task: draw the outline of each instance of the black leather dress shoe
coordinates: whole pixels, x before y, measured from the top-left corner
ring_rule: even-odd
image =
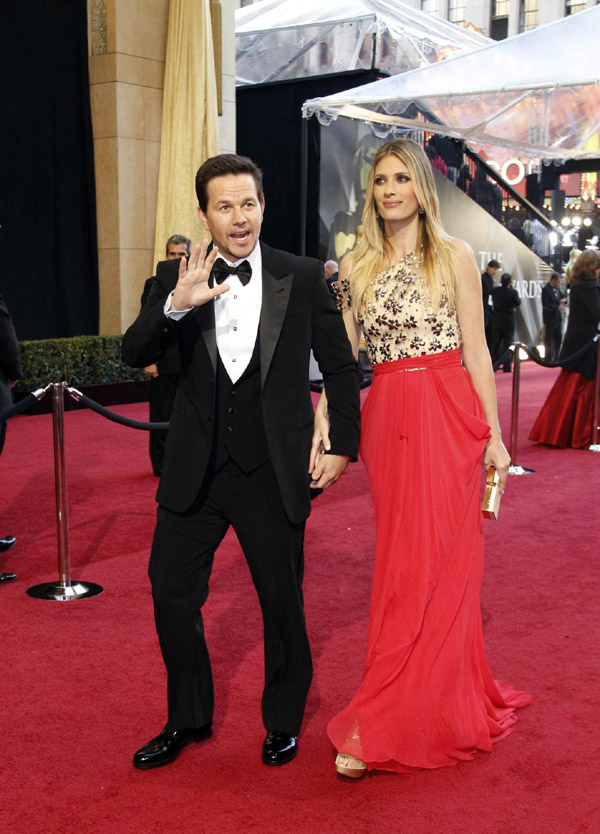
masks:
[[[13,547],[16,542],[16,538],[13,536],[9,536],[4,538],[0,538],[0,553],[8,550]]]
[[[262,755],[262,760],[264,764],[274,766],[282,765],[290,761],[296,756],[298,751],[297,738],[282,732],[274,731],[269,731],[263,744]]]
[[[156,737],[151,740],[134,754],[133,761],[134,766],[141,769],[149,769],[167,764],[176,758],[182,748],[190,742],[198,742],[208,739],[212,734],[212,726],[208,724],[198,728],[192,728],[180,730],[164,730]]]
[[[0,582],[7,582],[15,580],[17,577],[17,575],[13,573],[0,573]]]

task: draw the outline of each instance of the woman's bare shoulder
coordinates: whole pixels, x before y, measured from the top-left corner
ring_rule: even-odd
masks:
[[[472,247],[464,240],[458,238],[450,237],[450,244],[458,260],[474,260],[475,256]]]

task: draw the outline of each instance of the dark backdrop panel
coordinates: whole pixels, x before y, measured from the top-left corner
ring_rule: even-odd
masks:
[[[0,110],[3,119],[0,134],[0,290],[10,308],[19,339],[33,339],[98,333],[98,285],[94,175],[88,72],[86,0],[2,0],[0,7]]]
[[[378,70],[363,71],[236,88],[237,130],[237,152],[253,159],[263,169],[266,205],[261,238],[270,245],[298,254],[302,253],[303,208],[301,199],[302,189],[302,104],[308,99],[329,95],[367,83],[379,77]],[[319,245],[319,201],[320,127],[315,117],[308,120],[308,160],[306,238],[306,255],[322,257]]]

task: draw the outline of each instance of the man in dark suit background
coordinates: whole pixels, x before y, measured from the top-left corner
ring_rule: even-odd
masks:
[[[19,347],[17,338],[9,311],[2,296],[0,296],[0,415],[12,406],[12,398],[11,389],[22,376]],[[0,539],[0,553],[5,552],[14,546],[16,540],[15,536],[8,536]],[[4,445],[6,430],[6,421],[1,421],[0,426],[0,454]],[[0,574],[0,583],[15,580],[17,574],[5,572]]]
[[[167,346],[162,356],[143,369],[150,380],[149,413],[151,422],[168,422],[173,408],[180,368],[178,345],[174,339]],[[166,430],[149,431],[149,454],[154,474],[160,476],[162,471],[166,438]],[[189,257],[191,253],[191,240],[183,235],[174,234],[168,239],[166,245],[166,261]],[[148,298],[155,275],[146,280],[141,299],[142,308]]]
[[[557,273],[553,273],[548,282],[542,289],[541,297],[542,303],[542,312],[544,328],[544,337],[545,353],[544,357],[546,361],[556,361],[559,355],[562,338],[562,315],[564,300],[567,296],[559,287],[561,276]]]
[[[494,363],[506,352],[514,340],[516,308],[522,303],[517,291],[512,286],[512,279],[510,273],[504,273],[501,278],[501,285],[493,288],[492,293],[493,314],[492,318],[493,338],[492,359]],[[503,362],[503,372],[511,372],[512,354]]]
[[[486,340],[490,354],[492,350],[492,309],[491,294],[494,287],[494,277],[502,265],[495,259],[491,259],[488,263],[485,271],[481,274],[482,286],[482,295],[484,315],[484,323]]]
[[[137,367],[156,361],[172,338],[178,338],[181,372],[167,440],[163,472],[157,495],[159,505],[149,570],[152,585],[157,629],[168,676],[168,721],[163,731],[134,754],[134,766],[147,769],[171,762],[187,742],[205,740],[212,733],[213,685],[201,614],[206,597],[214,553],[230,525],[235,529],[258,593],[264,622],[265,670],[262,711],[266,732],[261,759],[268,765],[283,765],[297,754],[297,739],[313,669],[304,618],[302,586],[304,526],[310,511],[310,488],[317,490],[334,483],[357,456],[360,420],[358,374],[343,322],[324,279],[322,263],[279,251],[258,242],[264,207],[261,171],[249,160],[229,153],[208,159],[197,172],[196,185],[201,223],[212,236],[213,250],[196,244],[189,261],[160,263],[147,302],[124,337],[124,360]],[[311,348],[319,362],[328,398],[331,427],[331,453],[321,454],[308,474],[314,418],[307,373]]]

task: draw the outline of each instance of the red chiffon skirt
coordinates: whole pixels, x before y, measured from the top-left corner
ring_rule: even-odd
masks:
[[[329,722],[328,735],[336,748],[366,762],[368,768],[400,772],[451,765],[473,757],[475,750],[490,751],[492,742],[506,735],[515,721],[514,709],[530,703],[530,696],[492,678],[484,651],[479,595],[483,569],[483,543],[480,504],[481,463],[489,433],[476,392],[462,364],[459,349],[449,352],[376,365],[371,390],[363,409],[361,452],[368,472],[375,514],[377,541],[365,670],[359,688],[349,705]]]
[[[554,384],[536,420],[529,437],[534,442],[563,448],[567,447],[581,449],[589,447],[592,441],[594,402],[594,380],[587,378],[576,372],[563,369]]]

